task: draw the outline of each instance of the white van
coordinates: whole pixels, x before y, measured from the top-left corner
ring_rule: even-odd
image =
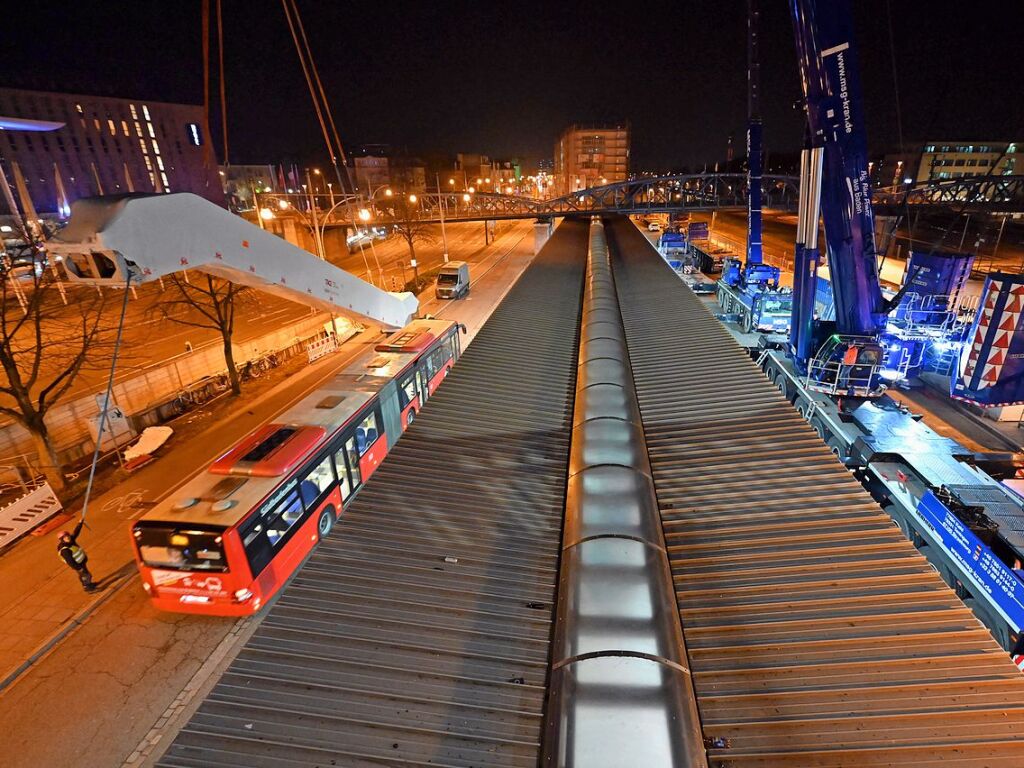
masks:
[[[439,299],[457,299],[468,293],[470,286],[468,262],[460,261],[451,261],[443,266],[438,273],[435,295]]]

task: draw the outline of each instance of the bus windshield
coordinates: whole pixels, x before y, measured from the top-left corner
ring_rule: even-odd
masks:
[[[227,567],[221,532],[216,531],[184,529],[164,524],[149,525],[144,524],[136,526],[134,533],[140,556],[145,565],[155,568],[194,571],[225,571]]]
[[[442,273],[438,275],[437,280],[438,284],[449,284],[453,285],[458,283],[459,278],[457,274],[447,273]]]

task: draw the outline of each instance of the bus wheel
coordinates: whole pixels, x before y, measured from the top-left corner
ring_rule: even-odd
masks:
[[[317,524],[317,528],[320,538],[327,536],[333,527],[335,515],[333,507],[327,506],[320,514]]]
[[[748,333],[752,332],[753,328],[753,321],[752,314],[748,313],[743,313],[741,320],[741,328],[744,333]]]
[[[411,408],[407,415],[406,420],[406,429],[414,422],[416,413],[415,408]]]
[[[846,457],[846,448],[838,438],[834,438],[828,441],[828,446],[832,453],[842,462]]]

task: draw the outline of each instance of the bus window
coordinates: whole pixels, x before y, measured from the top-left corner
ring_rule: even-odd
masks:
[[[375,442],[379,435],[377,427],[376,412],[371,412],[360,424],[356,429],[355,436],[359,456],[364,455],[369,447]]]
[[[345,444],[345,448],[351,473],[352,485],[353,489],[358,488],[361,483],[361,476],[359,466],[359,452],[356,446],[356,438],[352,437],[347,440]]]
[[[312,468],[300,484],[300,490],[303,504],[310,509],[316,505],[317,500],[331,488],[335,481],[331,457],[327,455],[316,465]]]
[[[303,518],[304,510],[298,492],[293,491],[284,497],[276,509],[268,517],[266,525],[266,536],[271,546],[276,547],[282,544],[289,531]]]
[[[341,493],[342,501],[346,501],[351,494],[353,486],[349,479],[349,473],[346,462],[346,451],[343,446],[334,453],[334,461],[340,489]]]
[[[196,571],[225,571],[227,566],[225,559],[221,533],[214,531],[188,530],[167,526],[156,526],[145,524],[136,527],[135,534],[141,558],[145,565],[155,568]]]
[[[411,375],[401,382],[398,389],[400,405],[400,410],[404,410],[417,396],[416,386],[414,376]]]

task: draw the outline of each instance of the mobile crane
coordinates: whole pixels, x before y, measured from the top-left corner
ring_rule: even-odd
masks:
[[[757,330],[781,333],[789,332],[791,309],[791,290],[780,287],[781,268],[764,263],[762,245],[762,122],[759,104],[760,87],[758,41],[759,13],[758,0],[748,0],[748,54],[747,205],[748,232],[745,265],[736,257],[726,257],[723,262],[722,274],[717,287],[718,302],[726,312],[737,314],[741,328],[746,332]]]
[[[903,351],[891,349],[909,315],[949,309],[902,304],[920,273],[909,275],[902,289],[887,300],[879,284],[873,240],[873,219],[855,45],[852,40],[852,14],[849,0],[790,0],[807,117],[807,146],[801,156],[801,183],[790,337],[762,336],[756,354],[760,367],[873,496],[1024,669],[1020,632],[1024,622],[1024,501],[999,480],[1012,477],[1020,465],[1015,454],[977,454],[932,430],[900,403],[884,394],[888,382],[904,374],[892,360]],[[815,319],[814,298],[821,252],[818,244],[819,211],[825,226],[825,238],[835,306],[835,320]],[[1010,301],[1011,290],[993,296],[993,303]]]

